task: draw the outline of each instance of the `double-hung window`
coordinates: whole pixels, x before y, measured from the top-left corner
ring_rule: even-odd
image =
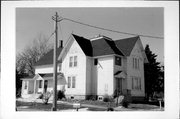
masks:
[[[73,67],[73,58],[72,55],[69,59],[69,67]]]
[[[69,76],[68,79],[68,88],[75,88],[76,86],[76,77],[74,76]]]
[[[132,89],[135,90],[141,90],[141,78],[139,77],[132,77]]]
[[[71,77],[68,77],[68,88],[72,87],[71,86]]]
[[[69,67],[77,67],[77,56],[70,56],[69,61]]]
[[[133,69],[139,69],[139,58],[133,58]]]

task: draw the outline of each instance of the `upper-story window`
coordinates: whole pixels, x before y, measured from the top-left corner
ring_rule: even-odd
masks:
[[[77,56],[70,56],[69,61],[69,67],[76,67],[77,65]]]
[[[119,57],[115,56],[115,65],[117,65],[121,66],[122,64],[121,57]]]
[[[96,59],[98,58],[94,59],[94,65],[97,65],[98,63],[98,59]]]
[[[133,58],[133,69],[139,69],[140,66],[139,65],[140,61],[139,63],[139,58]]]

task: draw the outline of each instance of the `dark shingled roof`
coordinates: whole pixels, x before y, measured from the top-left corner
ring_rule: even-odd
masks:
[[[116,41],[110,40],[105,37],[103,37],[103,38],[91,41],[90,40],[79,36],[74,34],[72,34],[74,38],[77,42],[87,57],[88,56],[93,57],[107,55],[115,54],[123,56],[129,56],[136,42],[139,38],[139,36],[128,38],[117,40]],[[35,66],[39,66],[44,65],[53,64],[53,49],[51,50],[41,58],[40,59],[35,65]],[[57,50],[57,55],[58,57],[62,50],[62,49],[60,46]]]
[[[72,34],[75,39],[78,43],[85,54],[87,56],[93,56],[92,51],[92,46],[90,40],[87,39],[76,35],[74,34]]]
[[[116,54],[124,56],[121,51],[117,48],[114,42],[115,41],[111,41],[104,38],[100,39],[92,41],[91,40],[93,51],[93,56],[101,56],[105,55]]]
[[[105,39],[107,38],[103,38],[96,40],[91,41],[85,38],[72,34],[73,35],[75,39],[78,43],[83,51],[87,56],[94,56],[92,57],[99,56],[108,55],[112,54],[116,54],[124,56],[129,56],[136,42],[139,38],[139,36],[128,38],[117,40],[116,41]]]
[[[53,73],[42,73],[44,74],[40,73],[38,74],[42,77],[53,77]]]
[[[53,77],[53,73],[37,73],[43,78],[49,78]],[[57,73],[57,77],[58,76],[62,73]]]
[[[118,40],[114,41],[117,47],[122,51],[125,56],[129,56],[135,44],[139,38],[139,36],[135,36],[137,37],[134,37],[123,39]]]
[[[47,53],[41,58],[40,59],[34,66],[38,66],[45,65],[53,64],[53,55],[54,49],[51,50]],[[57,50],[57,56],[59,56],[60,52],[61,54],[62,49],[60,46]]]

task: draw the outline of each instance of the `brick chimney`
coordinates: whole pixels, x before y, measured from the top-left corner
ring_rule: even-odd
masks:
[[[59,47],[63,48],[63,40],[59,40]]]

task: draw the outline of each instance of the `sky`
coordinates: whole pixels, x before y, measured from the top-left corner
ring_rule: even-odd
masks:
[[[159,7],[160,8],[134,8],[128,7],[124,8],[116,7],[118,8],[113,7],[105,8],[86,8],[80,7],[82,8],[16,8],[16,52],[17,54],[21,52],[28,46],[32,44],[33,40],[37,38],[40,34],[46,36],[48,39],[54,30],[54,21],[52,20],[52,16],[55,15],[55,12],[58,12],[59,16],[66,18],[72,19],[80,22],[113,30],[124,32],[153,36],[164,37],[164,9]],[[131,35],[126,35],[97,29],[81,25],[68,21],[64,20],[58,23],[59,30],[58,31],[58,38],[59,40],[63,39],[64,45],[72,32],[73,33],[86,38],[92,38],[100,34],[111,38],[114,40],[130,37],[134,37]],[[145,37],[140,37],[145,49],[146,44],[149,44],[150,48],[153,53],[157,54],[157,60],[163,64],[164,60],[164,39],[151,38]],[[54,36],[49,41],[49,43],[52,43],[54,39]]]

